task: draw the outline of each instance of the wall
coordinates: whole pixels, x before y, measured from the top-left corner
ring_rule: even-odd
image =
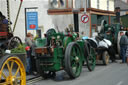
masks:
[[[56,29],[57,28],[58,28],[60,32],[64,32],[65,31],[65,27],[66,28],[71,24],[73,24],[74,27],[74,23],[73,14],[69,14],[67,15],[50,15],[52,18],[52,23],[54,23]],[[90,25],[89,22],[85,24],[86,23],[82,23],[81,18],[81,16],[85,13],[80,13],[79,16],[79,31],[80,33],[84,32],[84,35],[89,36],[90,29]]]

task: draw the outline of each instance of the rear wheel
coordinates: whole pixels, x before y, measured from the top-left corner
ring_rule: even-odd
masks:
[[[10,49],[17,48],[21,43],[22,45],[22,42],[20,38],[16,36],[14,37],[12,37],[9,41],[8,45],[8,49]]]
[[[82,67],[81,53],[80,48],[78,44],[74,42],[70,42],[72,43],[69,43],[66,49],[65,54],[65,60],[64,58],[65,66],[65,71],[67,72],[71,79],[73,79],[79,76],[80,76],[81,71]]]
[[[109,63],[109,59],[110,57],[107,51],[104,51],[102,55],[103,63],[104,65],[108,65]]]
[[[0,67],[0,85],[26,85],[26,76],[25,69],[23,64],[19,58],[15,56],[4,56],[0,61],[1,62]]]
[[[89,71],[93,71],[95,67],[96,63],[96,57],[94,48],[90,45],[88,41],[85,41],[85,55],[86,59],[85,57],[87,64],[87,66]]]

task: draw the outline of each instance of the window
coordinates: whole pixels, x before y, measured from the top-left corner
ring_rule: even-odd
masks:
[[[69,14],[73,13],[74,8],[75,9],[79,9],[82,13],[83,12],[86,5],[86,0],[53,0],[49,0],[49,5],[48,14]],[[88,1],[87,6],[91,7],[90,6],[90,0],[87,0]],[[88,4],[89,2],[89,6]]]
[[[51,8],[56,8],[54,9],[59,8],[65,8],[66,6],[66,0],[49,0],[50,9]]]
[[[86,1],[87,5],[86,3],[88,9],[89,7],[90,9],[90,3],[91,5],[90,0],[88,0]]]
[[[109,10],[109,0],[107,0],[107,10]]]
[[[68,8],[85,8],[86,4],[86,0],[49,0],[50,9],[60,9],[63,8],[61,9]],[[89,4],[90,1],[91,0],[87,0]]]
[[[122,0],[123,2],[128,3],[128,0]]]
[[[100,0],[97,0],[97,9],[99,9],[99,3],[100,5],[99,1]]]

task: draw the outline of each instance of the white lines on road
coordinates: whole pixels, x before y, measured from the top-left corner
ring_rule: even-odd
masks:
[[[119,81],[121,82],[117,83],[117,85],[122,85],[123,83],[123,81]]]

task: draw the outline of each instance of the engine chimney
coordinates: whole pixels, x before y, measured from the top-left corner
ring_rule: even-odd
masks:
[[[116,15],[116,22],[119,23],[120,23],[120,7],[116,7],[115,9]]]
[[[74,22],[74,24],[75,32],[79,32],[79,10],[73,10]]]

